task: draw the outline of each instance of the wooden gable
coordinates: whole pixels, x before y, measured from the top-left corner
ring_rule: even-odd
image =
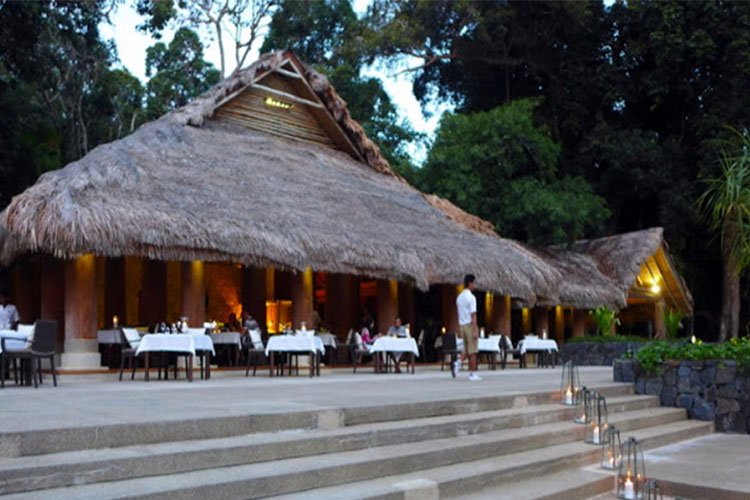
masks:
[[[629,290],[628,303],[631,305],[656,302],[663,298],[669,307],[679,310],[685,314],[692,314],[692,301],[668,254],[662,246],[656,253],[648,258],[641,267],[640,271],[633,285]]]
[[[346,152],[361,161],[363,157],[309,85],[302,73],[291,60],[279,67],[258,77],[255,81],[238,94],[217,108],[212,119],[221,122],[237,125],[256,131],[288,139],[310,143]]]

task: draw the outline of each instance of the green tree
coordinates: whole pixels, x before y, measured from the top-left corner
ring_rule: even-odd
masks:
[[[203,46],[197,34],[188,28],[179,28],[169,45],[160,42],[147,49],[146,58],[146,75],[150,77],[146,87],[147,114],[150,119],[154,119],[175,108],[186,105],[190,100],[204,92],[219,81],[220,75],[211,63],[204,61]]]
[[[745,133],[737,132],[734,139],[720,158],[721,174],[705,181],[706,190],[699,200],[699,205],[710,228],[719,234],[723,261],[723,280],[720,341],[737,337],[740,329],[740,273],[750,265],[750,137]]]
[[[488,111],[469,114],[446,114],[442,119],[425,165],[419,173],[419,186],[426,190],[447,198],[463,208],[492,222],[502,235],[538,244],[546,244],[566,242],[599,229],[609,215],[605,201],[594,193],[586,181],[581,177],[557,176],[560,148],[546,129],[534,123],[533,114],[536,102],[532,100],[518,100]]]
[[[98,28],[106,19],[115,2],[83,2],[0,2],[0,114],[3,118],[0,122],[0,206],[4,206],[12,196],[34,182],[41,173],[58,168],[81,157],[98,144],[112,139],[113,100],[122,90],[119,85],[124,79],[112,79],[111,66],[117,56],[111,44],[102,41]]]
[[[302,61],[312,65],[327,76],[340,95],[346,100],[352,117],[362,125],[369,137],[378,144],[383,154],[396,170],[408,176],[412,175],[412,165],[407,149],[408,144],[420,138],[407,121],[399,119],[396,109],[379,79],[361,76],[362,68],[371,61],[366,58],[362,44],[364,25],[353,10],[349,0],[317,0],[304,2],[290,1],[281,2],[271,21],[268,34],[261,48],[262,52],[285,49],[292,49]]]

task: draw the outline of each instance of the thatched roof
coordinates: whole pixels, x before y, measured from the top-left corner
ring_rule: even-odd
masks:
[[[0,238],[0,261],[7,263],[24,252],[43,252],[67,259],[88,252],[106,256],[132,255],[164,260],[227,261],[258,266],[272,265],[293,270],[312,269],[410,281],[423,288],[433,283],[458,283],[466,271],[475,273],[482,288],[533,301],[537,296],[554,297],[560,275],[551,265],[518,243],[485,233],[472,217],[460,217],[460,209],[449,216],[393,172],[376,147],[349,116],[346,105],[323,77],[305,66],[305,74],[323,103],[356,145],[366,164],[343,152],[219,123],[210,119],[215,108],[281,59],[273,54],[229,78],[192,103],[142,127],[126,138],[97,147],[80,160],[57,171],[46,173],[0,214],[0,226],[8,232]]]
[[[692,296],[670,257],[662,227],[643,230],[594,239],[576,241],[568,245],[549,248],[540,253],[562,274],[558,296],[561,304],[582,308],[604,306],[619,308],[638,298],[648,301],[657,299],[647,293],[648,279],[658,280],[661,288],[660,295],[674,307],[688,314],[692,314]]]

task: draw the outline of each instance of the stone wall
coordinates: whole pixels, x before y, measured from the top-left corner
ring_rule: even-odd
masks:
[[[650,375],[642,371],[636,362],[630,362],[634,376],[636,393],[660,396],[662,406],[671,406],[684,408],[688,411],[690,418],[715,422],[717,431],[730,432],[750,433],[750,375],[738,372],[736,361],[708,360],[706,361],[691,361],[669,362],[664,365],[657,375]],[[627,362],[618,362],[615,368],[615,380],[628,370],[623,367]]]
[[[563,345],[559,353],[559,357],[562,364],[572,359],[574,363],[579,366],[612,366],[615,359],[619,358],[625,353],[629,351],[636,352],[645,344],[638,342],[570,342]]]

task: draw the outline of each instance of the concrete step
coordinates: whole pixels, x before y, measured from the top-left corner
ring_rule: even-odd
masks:
[[[244,415],[205,419],[193,419],[143,422],[136,424],[119,424],[78,427],[74,426],[51,429],[37,429],[24,432],[0,432],[0,457],[19,457],[79,450],[88,450],[168,442],[221,438],[248,434],[307,429],[317,429],[441,416],[470,414],[481,412],[547,404],[559,402],[559,393],[539,392],[520,395],[507,395],[476,398],[456,398],[450,400],[387,405],[347,407],[328,410]],[[597,388],[608,397],[615,398],[634,394],[632,384],[613,384],[604,384]]]
[[[589,498],[612,492],[615,486],[615,474],[583,468],[571,470],[565,470],[538,477],[532,481],[514,482],[497,487],[474,492],[456,497],[456,500],[516,500],[522,498],[526,500],[577,500]]]
[[[46,490],[29,494],[62,499],[109,498],[133,497],[138,498],[202,498],[249,498],[283,494],[409,473],[419,476],[432,474],[432,470],[463,469],[468,462],[487,465],[476,470],[486,471],[485,475],[473,476],[475,490],[490,485],[488,478],[496,476],[496,463],[504,464],[514,470],[514,474],[539,474],[596,461],[600,453],[599,447],[582,443],[583,427],[566,421],[528,428],[512,429],[458,437],[370,448],[361,450],[218,468]],[[653,429],[650,439],[670,443],[674,436],[682,438],[696,434],[698,429],[705,430],[707,426],[684,421],[645,429],[641,433]],[[461,489],[452,490],[450,482],[440,488],[441,494],[460,493]],[[347,494],[356,496],[364,491],[354,484]],[[486,470],[490,465],[493,473]]]
[[[590,479],[590,483],[578,486],[583,491],[579,497],[576,486],[566,482],[558,486],[553,482],[545,482],[544,478],[563,471],[567,474],[577,473],[576,468],[598,463],[600,456],[599,448],[578,441],[489,458],[398,475],[281,495],[275,498],[290,500],[317,500],[403,498],[411,496],[428,499],[447,498],[557,498],[558,493],[563,498],[577,499],[595,495],[605,487],[605,479],[587,474],[577,477]],[[641,429],[630,434],[643,442],[644,448],[649,449],[707,434],[713,431],[713,423],[686,420],[665,425]],[[527,495],[525,490],[540,482],[546,483],[546,488],[541,486]],[[613,474],[609,473],[609,486],[613,486]]]
[[[324,431],[287,431],[276,433],[262,433],[207,440],[185,441],[115,448],[88,450],[6,459],[0,459],[0,494],[40,489],[173,473],[348,451],[399,444],[457,437],[560,422],[578,437],[583,436],[583,426],[572,426],[573,409],[557,404],[550,404],[462,415],[458,419],[454,415],[352,426]],[[611,421],[624,430],[684,419],[685,410],[657,408],[658,399],[652,396],[630,396],[610,398]]]

